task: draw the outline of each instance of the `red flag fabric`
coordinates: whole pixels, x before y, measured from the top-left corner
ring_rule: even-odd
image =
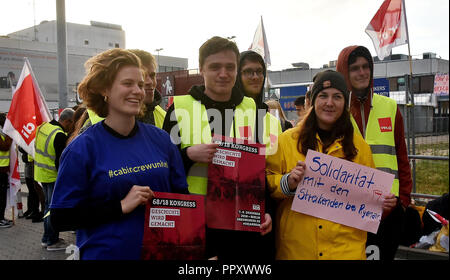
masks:
[[[10,187],[7,192],[7,208],[12,207],[16,207],[16,195],[19,190],[20,190],[21,186],[18,158],[17,152],[16,143],[13,141],[10,148],[10,166],[9,179]],[[14,211],[16,217],[19,211]]]
[[[392,48],[409,43],[407,39],[408,38],[406,22],[406,17],[404,8],[404,4],[402,0],[385,0],[367,27],[365,31],[372,40],[379,59],[382,60],[391,53]]]
[[[49,111],[32,71],[32,70],[27,58],[25,58],[24,66],[17,85],[14,91],[9,111],[2,131],[9,136],[21,147],[34,158],[34,144],[37,127],[43,122],[49,122],[51,119]]]
[[[263,22],[262,16],[261,15],[261,20],[259,25],[258,26],[256,31],[251,45],[248,49],[256,52],[262,56],[266,64],[269,65],[271,64],[270,54],[264,27]]]

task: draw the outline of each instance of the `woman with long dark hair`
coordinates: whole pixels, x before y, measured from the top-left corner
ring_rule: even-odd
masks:
[[[273,198],[279,203],[275,220],[277,259],[366,259],[365,246],[367,235],[365,231],[300,213],[291,210],[292,201],[298,184],[302,180],[306,167],[304,160],[309,149],[374,168],[371,150],[362,137],[354,132],[348,109],[349,96],[344,78],[340,73],[329,70],[316,74],[312,90],[311,108],[303,120],[294,128],[287,131],[280,136],[276,154],[268,157],[266,166],[269,189]],[[387,198],[385,204],[390,203]]]

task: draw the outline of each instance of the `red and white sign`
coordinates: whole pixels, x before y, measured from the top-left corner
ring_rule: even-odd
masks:
[[[434,94],[438,95],[439,96],[448,96],[449,94],[449,74],[437,74],[435,75],[434,84]]]
[[[2,131],[9,136],[21,147],[34,158],[34,144],[37,127],[43,122],[48,122],[51,120],[51,116],[33,73],[27,58],[25,58],[24,66],[17,85],[14,91],[9,111]]]
[[[378,120],[381,132],[392,132],[392,122],[390,117],[385,117],[387,118],[379,118]]]
[[[387,56],[389,56],[392,48],[402,45],[407,43],[408,34],[407,33],[406,18],[403,0],[385,0],[375,15],[370,22],[365,31],[372,40],[379,59],[382,60]]]

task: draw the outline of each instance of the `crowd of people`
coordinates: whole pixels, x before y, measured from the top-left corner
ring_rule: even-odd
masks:
[[[240,53],[234,41],[214,36],[199,47],[199,68],[205,84],[193,86],[185,95],[174,96],[173,103],[166,112],[159,105],[162,97],[156,89],[156,62],[150,53],[140,50],[111,49],[89,59],[85,64],[87,73],[77,89],[84,102],[77,110],[65,109],[57,119],[41,125],[37,130],[35,159],[23,154],[27,166],[26,180],[30,198],[26,216],[44,219],[43,247],[50,251],[64,249],[68,245],[58,236],[61,231],[77,231],[76,243],[81,259],[139,259],[142,245],[145,204],[153,197],[155,191],[207,195],[208,168],[219,146],[211,141],[214,134],[246,139],[266,146],[265,214],[258,232],[225,230],[206,227],[205,259],[228,260],[267,260],[280,259],[301,260],[366,259],[366,245],[378,245],[382,260],[393,260],[399,243],[404,212],[410,203],[412,183],[404,136],[403,119],[395,101],[373,93],[373,61],[370,52],[364,46],[351,46],[342,50],[337,61],[337,71],[328,70],[318,73],[306,95],[298,98],[295,103],[299,119],[293,124],[287,119],[277,100],[264,100],[264,85],[267,73],[266,65],[262,56],[252,50]],[[391,193],[383,197],[383,213],[378,234],[371,234],[359,229],[292,211],[291,207],[295,191],[306,170],[305,158],[308,149],[395,174]],[[9,152],[10,138],[2,134],[0,145],[0,228],[9,226],[3,215],[9,163],[3,156]],[[165,162],[168,167],[111,177],[110,171],[153,162]],[[389,119],[391,130],[380,130],[379,118]]]

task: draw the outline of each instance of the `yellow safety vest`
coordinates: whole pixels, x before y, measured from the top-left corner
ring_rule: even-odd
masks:
[[[166,111],[164,111],[164,109],[158,105],[157,105],[154,110],[153,113],[155,122],[155,126],[162,129],[164,121],[166,115]]]
[[[82,128],[86,128],[95,124],[105,119],[99,116],[93,111],[91,109],[87,109],[88,115],[89,116],[87,120],[84,123],[82,127]]]
[[[398,166],[396,152],[394,131],[397,108],[397,104],[393,99],[376,94],[373,94],[372,107],[369,116],[364,139],[371,148],[375,165],[377,169],[390,173],[395,175],[395,176],[391,192],[397,196],[399,195],[399,183]],[[361,133],[352,115],[351,120],[355,131],[361,135]]]
[[[153,113],[155,122],[155,126],[162,129],[166,113],[158,104],[154,109]],[[89,117],[85,122],[82,127],[88,127],[97,123],[105,119],[97,115],[96,113],[89,109],[87,109]]]
[[[10,162],[10,151],[8,150],[6,151],[0,151],[0,167],[2,167],[9,166]],[[1,133],[0,135],[2,140],[4,141],[6,140],[6,136]]]
[[[51,183],[56,181],[57,175],[57,171],[55,165],[56,155],[54,147],[54,140],[57,133],[62,132],[64,133],[63,129],[59,126],[53,125],[47,122],[44,122],[38,127],[36,135],[35,144],[34,174],[35,181],[45,183]]]
[[[212,139],[211,135],[211,131],[205,106],[200,101],[196,100],[190,95],[174,96],[174,110],[177,120],[179,128],[181,140],[181,148],[183,149],[195,145],[205,143],[211,143]],[[229,133],[229,137],[241,138],[239,127],[249,126],[253,134],[251,137],[254,139],[256,118],[256,105],[253,99],[244,97],[243,101],[237,106],[234,112],[234,121]],[[187,175],[188,188],[190,193],[206,195],[207,191],[207,187],[208,165],[204,163],[195,163],[190,169]]]
[[[264,131],[263,138],[264,136],[263,142],[266,146],[266,158],[268,157],[267,156],[275,154],[277,150],[278,146],[278,138],[280,134],[281,136],[282,130],[280,120],[268,112],[267,112],[264,118]]]

